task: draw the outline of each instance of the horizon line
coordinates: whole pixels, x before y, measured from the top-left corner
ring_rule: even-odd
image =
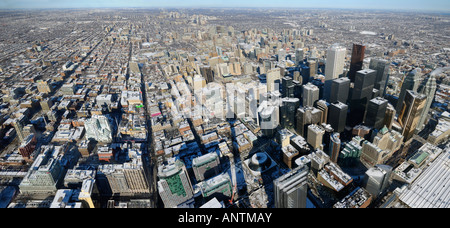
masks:
[[[371,8],[347,8],[325,7],[301,7],[271,6],[132,6],[128,7],[108,6],[96,6],[98,7],[88,6],[84,7],[80,6],[78,7],[53,7],[15,8],[0,8],[0,11],[4,11],[11,10],[15,11],[20,10],[38,11],[39,10],[75,10],[98,9],[261,9],[288,10],[298,10],[302,9],[323,10],[349,10],[372,11],[384,11],[407,12],[416,12],[444,14],[450,14],[450,10],[422,9],[400,9],[392,8],[394,9]]]

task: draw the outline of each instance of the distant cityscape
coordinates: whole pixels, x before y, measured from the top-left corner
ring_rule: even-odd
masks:
[[[90,9],[39,9],[32,10],[0,9],[0,171],[0,208],[450,208],[450,203],[450,59],[450,14],[377,10],[244,8],[127,8],[121,9],[94,8]]]

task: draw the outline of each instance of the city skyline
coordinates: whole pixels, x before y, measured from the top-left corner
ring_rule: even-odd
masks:
[[[337,9],[356,9],[379,10],[419,11],[450,12],[450,2],[443,0],[433,0],[425,2],[416,0],[412,1],[401,0],[393,2],[385,0],[373,1],[338,0],[338,1],[327,0],[311,1],[301,1],[283,0],[274,2],[265,0],[261,1],[250,0],[242,1],[232,0],[226,1],[222,0],[213,2],[202,0],[190,0],[186,1],[176,0],[171,0],[162,2],[151,0],[150,1],[138,0],[125,1],[121,0],[111,0],[113,1],[101,0],[92,1],[84,0],[77,1],[59,0],[5,0],[0,3],[0,9],[41,9],[64,8],[298,8]]]

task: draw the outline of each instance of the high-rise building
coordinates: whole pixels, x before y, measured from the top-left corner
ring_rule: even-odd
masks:
[[[21,121],[17,119],[16,118],[13,122],[13,125],[14,127],[19,140],[19,142],[23,142],[25,138],[24,131],[23,132],[23,127],[24,127]]]
[[[417,92],[417,90],[420,84],[420,73],[415,69],[408,73],[404,79],[402,85],[400,94],[397,103],[396,110],[399,114],[401,110],[403,105],[403,102],[405,98],[407,91],[407,90],[411,90],[415,92]]]
[[[355,78],[354,87],[351,93],[352,93],[350,103],[350,111],[351,109],[349,120],[349,125],[353,127],[354,126],[359,124],[363,122],[365,113],[367,106],[368,102],[372,99],[372,95],[376,74],[376,70],[365,69],[357,72]]]
[[[435,75],[431,74],[428,79],[426,83],[424,88],[420,91],[418,91],[422,94],[426,95],[427,97],[426,103],[422,114],[419,121],[417,128],[419,131],[423,130],[428,119],[429,119],[428,114],[431,106],[433,102],[437,87],[436,82]]]
[[[389,129],[391,129],[393,124],[396,113],[396,111],[393,105],[389,103],[386,109],[386,112],[384,120],[384,126],[385,126]]]
[[[311,124],[319,124],[322,118],[322,111],[316,108],[312,107],[300,107],[297,111],[297,113],[296,130],[299,135],[306,138],[307,131],[307,127]]]
[[[344,132],[344,131],[346,124],[347,114],[348,110],[348,106],[345,104],[340,102],[336,102],[336,103],[331,104],[329,108],[328,122],[336,132],[340,133]]]
[[[308,168],[305,166],[300,166],[285,174],[274,181],[274,199],[276,208],[306,208],[307,195],[307,191],[308,187],[307,182]]]
[[[341,145],[340,134],[338,133],[333,133],[330,137],[329,155],[332,162],[337,163],[340,152]]]
[[[270,92],[278,91],[281,83],[280,78],[281,80],[280,68],[276,68],[268,71],[266,75],[267,85],[267,91]]]
[[[159,167],[158,172],[159,181],[158,182],[158,191],[164,204],[165,208],[174,208],[183,203],[189,200],[193,197],[193,188],[186,168],[184,164],[180,159],[175,161],[170,161],[169,164]]]
[[[323,148],[323,136],[325,132],[319,125],[318,125],[313,124],[308,126],[307,142],[315,149],[319,149],[322,150]]]
[[[296,59],[296,65],[301,65],[299,64],[303,63],[304,57],[304,52],[303,48],[300,48],[296,49],[296,55],[295,53],[296,57],[295,55]]]
[[[282,97],[294,97],[294,93],[295,85],[293,83],[293,79],[290,77],[284,76],[281,81],[282,82],[281,87],[282,85]]]
[[[354,86],[351,99],[354,100],[360,100],[366,98],[366,102],[370,100],[372,95],[373,90],[376,77],[376,71],[371,69],[365,69],[357,72],[356,73],[355,77]]]
[[[296,111],[300,105],[300,100],[297,98],[283,98],[282,101],[282,105],[280,108],[280,125],[284,128],[291,129],[295,128],[295,123]]]
[[[327,81],[335,79],[340,77],[339,76],[344,73],[344,64],[346,52],[346,48],[341,46],[338,44],[334,44],[328,49],[327,54],[325,72],[325,80]]]
[[[382,97],[384,97],[387,84],[387,83],[389,79],[390,67],[389,69],[390,64],[387,60],[379,59],[371,59],[370,63],[369,68],[377,71],[376,76],[376,78],[374,88],[378,90],[379,90],[381,98]]]
[[[398,117],[398,121],[402,128],[402,133],[405,142],[409,140],[414,134],[417,127],[419,123],[420,118],[422,114],[426,104],[426,100],[427,96],[413,91],[412,90],[408,90],[404,99],[402,108],[400,112]]]
[[[343,74],[344,70],[345,57],[346,53],[346,48],[338,45],[339,44],[334,44],[328,49],[327,54],[325,69],[325,79],[324,98],[329,101],[330,96],[332,80],[339,78],[340,75]]]
[[[316,60],[311,59],[307,61],[307,65],[310,69],[310,77],[312,77],[316,76],[318,68],[318,65]]]
[[[211,66],[207,65],[209,66],[202,66],[200,67],[200,71],[201,75],[205,78],[207,83],[210,83],[214,81],[214,76]]]
[[[313,107],[313,106],[318,99],[319,101],[319,92],[320,92],[318,87],[310,83],[309,83],[303,86],[303,106],[306,107]]]
[[[315,102],[315,107],[320,110],[322,111],[322,116],[320,124],[326,124],[328,119],[328,108],[329,104],[324,100],[317,100],[319,101]]]
[[[341,78],[335,79],[332,82],[331,86],[331,90],[329,100],[330,103],[334,103],[340,101],[338,102],[346,103],[348,99],[350,87],[350,79],[349,79],[345,77]]]
[[[377,165],[374,167],[372,167],[367,170],[365,174],[363,182],[363,186],[372,196],[376,198],[377,197],[385,191],[389,185],[389,180],[391,176],[392,172],[392,167],[385,165]]]
[[[205,154],[205,155],[194,158],[192,162],[192,168],[194,172],[197,181],[199,182],[217,175],[220,173],[220,162],[217,153],[213,152],[211,153]]]
[[[49,86],[47,81],[39,80],[37,82],[37,88],[40,93],[51,93],[52,91],[51,87]]]
[[[388,101],[387,100],[380,97],[378,97],[369,101],[367,108],[365,117],[365,121],[364,121],[366,126],[378,129],[382,128],[384,126],[384,122],[386,111],[388,105]]]
[[[355,77],[357,72],[361,70],[362,70],[363,66],[364,55],[365,49],[366,47],[362,45],[358,44],[353,44],[352,54],[351,58],[350,69],[348,75],[348,76],[351,81],[351,82],[355,82]]]

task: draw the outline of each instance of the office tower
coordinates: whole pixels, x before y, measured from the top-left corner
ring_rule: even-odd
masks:
[[[258,108],[259,120],[261,130],[265,136],[273,136],[279,123],[279,107],[275,105],[269,104],[268,102],[264,101]]]
[[[159,179],[158,183],[158,191],[163,202],[166,208],[174,208],[183,203],[189,200],[193,197],[193,188],[186,168],[184,164],[180,159],[175,161],[171,161],[166,165],[158,167],[158,175]]]
[[[330,124],[326,123],[322,123],[321,126],[324,130],[325,132],[323,138],[324,151],[329,151],[330,143],[332,134],[334,134],[335,133],[333,128],[332,128]]]
[[[316,76],[318,68],[318,65],[316,60],[311,60],[313,59],[307,61],[307,65],[310,69],[310,77],[312,77]]]
[[[394,106],[389,103],[386,109],[386,112],[384,120],[384,126],[385,126],[389,129],[391,129],[395,119],[396,111],[394,107]]]
[[[209,153],[202,156],[197,157],[193,159],[192,164],[192,168],[194,172],[196,180],[199,182],[217,175],[220,173],[220,162],[217,153],[213,152],[214,153]]]
[[[352,54],[351,58],[350,69],[348,74],[349,80],[350,78],[351,82],[355,82],[355,77],[357,72],[361,70],[362,70],[363,66],[364,55],[365,49],[366,47],[362,45],[357,44],[353,44]]]
[[[291,129],[295,128],[295,123],[296,111],[300,105],[300,100],[297,98],[283,98],[282,101],[282,105],[280,108],[280,125],[284,128]]]
[[[339,102],[346,103],[348,99],[350,87],[350,79],[349,79],[345,77],[341,78],[335,79],[332,82],[331,86],[330,97],[328,101],[331,103],[335,103],[339,101]]]
[[[420,73],[415,69],[408,73],[404,79],[402,85],[400,94],[397,102],[396,111],[398,114],[401,111],[403,104],[407,91],[407,90],[411,90],[415,92],[417,92],[417,90],[420,84]]]
[[[272,69],[268,71],[266,75],[267,83],[267,91],[269,92],[273,92],[279,90],[281,76],[280,73],[280,68],[275,68],[277,69]]]
[[[293,79],[290,77],[289,77],[286,76],[282,78],[282,97],[290,97],[290,98],[294,97],[294,93],[295,85],[293,83]]]
[[[200,183],[200,187],[202,194],[203,197],[207,200],[214,198],[215,198],[221,201],[225,200],[230,199],[233,193],[233,189],[232,184],[230,177],[228,173],[223,173],[221,174],[213,177]]]
[[[311,124],[319,124],[322,118],[322,111],[316,108],[312,107],[300,107],[297,111],[297,113],[296,130],[299,135],[303,137],[306,137],[307,131],[307,127]]]
[[[350,110],[351,110],[349,118],[349,125],[353,127],[354,126],[359,124],[363,122],[364,116],[369,100],[372,99],[372,93],[376,75],[376,70],[366,69],[357,72],[355,77],[354,88],[353,87],[350,103]]]
[[[214,81],[214,76],[213,72],[211,68],[211,66],[207,65],[209,66],[202,66],[200,67],[200,71],[201,75],[205,78],[207,83],[210,83]]]
[[[384,121],[387,108],[388,104],[387,100],[380,97],[378,97],[369,101],[366,112],[365,121],[364,121],[366,126],[377,129],[381,129],[384,125]]]
[[[305,65],[301,65],[300,68],[301,71],[300,72],[302,79],[302,84],[306,84],[310,82],[311,80],[311,71],[310,67],[309,67]]]
[[[376,71],[374,70],[369,69],[365,69],[360,71],[356,72],[353,91],[352,94],[352,100],[358,100],[367,99],[366,102],[370,100],[372,95],[373,90],[376,77]]]
[[[374,167],[372,167],[367,170],[364,176],[363,183],[363,187],[375,198],[382,194],[387,188],[389,185],[389,180],[391,176],[392,172],[392,167],[387,165],[377,165]]]
[[[318,125],[313,124],[308,126],[307,142],[315,149],[323,149],[323,136],[325,132],[325,131]]]
[[[330,105],[329,108],[328,122],[336,132],[341,133],[344,131],[346,124],[347,115],[348,107],[346,104],[339,102]]]
[[[419,122],[421,116],[425,107],[427,95],[420,94],[411,90],[407,90],[403,103],[403,105],[398,117],[398,121],[402,128],[402,133],[405,142],[409,140],[414,134]]]
[[[301,84],[303,83],[303,79],[301,75],[301,72],[296,70],[296,71],[293,72],[293,80],[296,81]]]
[[[51,88],[48,84],[47,81],[39,80],[37,82],[37,88],[40,93],[50,93],[52,92]]]
[[[296,65],[301,65],[303,63],[304,57],[304,52],[303,48],[300,48],[296,49]]]
[[[346,52],[346,48],[344,47],[339,46],[338,44],[334,44],[328,49],[327,54],[325,69],[325,90],[324,95],[325,99],[329,100],[332,80],[340,77],[338,76],[344,73],[344,65]]]
[[[286,50],[283,49],[279,49],[278,52],[278,60],[279,62],[283,60],[286,60]]]
[[[308,168],[304,166],[300,166],[278,178],[273,182],[274,188],[274,199],[276,208],[306,208],[307,192],[308,187],[307,182]]]
[[[332,162],[337,163],[340,152],[341,142],[339,133],[333,133],[330,137],[329,155]]]
[[[23,126],[22,122],[17,119],[15,119],[12,123],[16,132],[18,138],[20,143],[22,143],[23,142],[25,138],[24,134],[23,129],[24,126]]]
[[[319,88],[316,86],[310,83],[309,83],[303,86],[303,106],[306,107],[313,107],[314,103],[318,100],[319,100]]]
[[[427,96],[426,104],[425,105],[424,110],[419,121],[417,128],[419,131],[423,130],[425,126],[428,119],[429,119],[428,114],[431,106],[433,102],[436,91],[436,82],[435,75],[431,74],[428,79],[424,88],[420,91],[419,92]]]
[[[324,100],[318,100],[319,101],[315,102],[315,105],[313,106],[322,111],[322,116],[320,124],[326,124],[328,119],[328,108],[329,104]]]
[[[379,59],[371,59],[370,63],[369,68],[377,71],[376,75],[377,74],[374,87],[375,89],[379,90],[380,96],[384,97],[387,84],[389,77],[390,70],[389,68],[390,64],[387,60]]]

